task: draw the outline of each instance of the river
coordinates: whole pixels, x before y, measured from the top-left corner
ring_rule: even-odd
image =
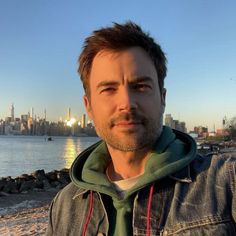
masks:
[[[4,177],[9,176],[15,177],[25,173],[29,174],[38,169],[43,169],[47,172],[53,170],[59,170],[63,168],[69,168],[77,155],[86,148],[99,140],[99,137],[52,137],[52,141],[45,141],[45,137],[39,136],[8,136],[0,135],[0,177]]]

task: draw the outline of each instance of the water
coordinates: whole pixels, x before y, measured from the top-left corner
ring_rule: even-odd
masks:
[[[0,136],[0,177],[10,176],[15,177],[20,175],[24,173],[28,174],[33,172],[38,169],[44,169],[46,172],[54,170],[59,170],[63,168],[69,168],[74,160],[78,154],[89,146],[98,141],[100,139],[96,137],[52,137],[53,141],[45,141],[44,137],[38,136]]]

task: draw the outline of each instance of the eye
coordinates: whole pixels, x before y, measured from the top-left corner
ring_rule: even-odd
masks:
[[[134,89],[138,91],[143,92],[148,91],[152,89],[151,85],[142,83],[138,83],[140,84],[136,84],[133,86],[133,90]]]
[[[114,87],[106,87],[102,89],[101,89],[100,93],[112,93],[116,91],[116,88]]]

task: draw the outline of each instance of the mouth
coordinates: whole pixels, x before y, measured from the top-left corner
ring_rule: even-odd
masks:
[[[134,130],[138,129],[142,126],[145,126],[146,122],[147,124],[147,119],[143,116],[139,114],[135,113],[122,113],[118,115],[120,116],[114,117],[116,118],[111,119],[110,124],[110,128],[114,128],[112,127],[118,128],[124,130]]]
[[[115,127],[124,128],[129,128],[127,129],[135,128],[143,124],[141,123],[143,122],[137,121],[120,121],[114,124]]]

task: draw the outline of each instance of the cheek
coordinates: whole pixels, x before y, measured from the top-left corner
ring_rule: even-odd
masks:
[[[96,104],[93,108],[91,112],[95,125],[98,125],[105,122],[105,121],[109,119],[109,117],[106,107],[107,106],[109,105],[104,105]]]
[[[111,116],[115,111],[115,103],[113,99],[107,98],[106,99],[102,98],[97,99],[99,98],[95,99],[94,100],[92,104],[92,108],[94,116]]]
[[[153,100],[149,99],[151,100],[147,100],[146,102],[142,102],[142,105],[140,107],[141,112],[145,115],[150,117],[157,118],[159,117],[163,114],[165,109],[165,105],[163,104],[158,101]]]

